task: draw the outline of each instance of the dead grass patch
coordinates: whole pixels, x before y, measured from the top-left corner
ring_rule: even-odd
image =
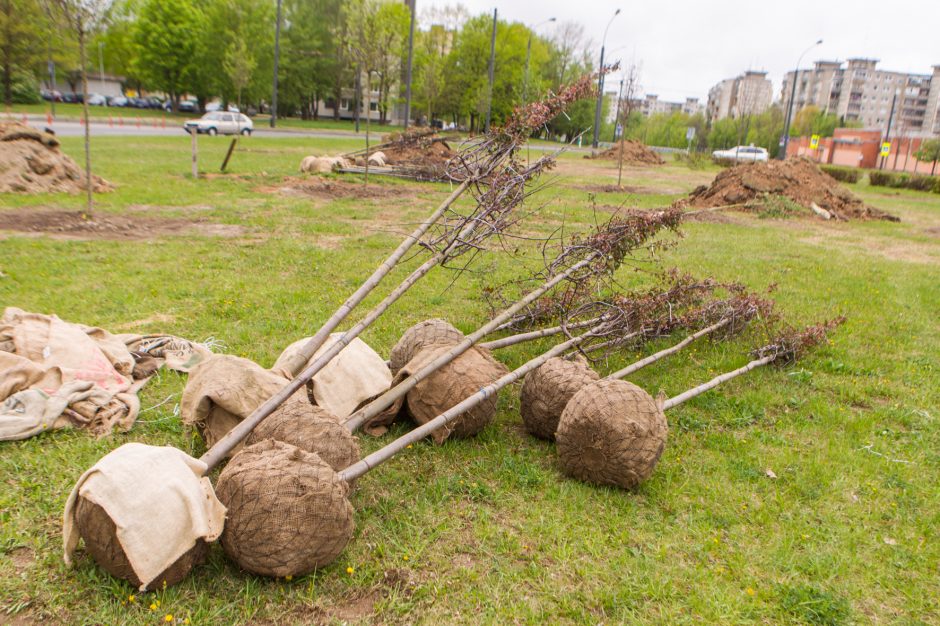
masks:
[[[131,216],[88,213],[79,211],[22,209],[2,212],[3,221],[0,230],[17,232],[37,236],[47,236],[59,239],[82,240],[113,240],[122,241],[147,240],[170,236],[186,236],[235,237],[245,234],[246,230],[244,226],[212,222],[202,219],[164,218],[135,215]]]

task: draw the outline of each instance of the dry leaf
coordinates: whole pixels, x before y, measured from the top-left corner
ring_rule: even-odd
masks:
[[[772,470],[768,468],[765,473],[769,478],[773,479],[777,479],[777,475]]]

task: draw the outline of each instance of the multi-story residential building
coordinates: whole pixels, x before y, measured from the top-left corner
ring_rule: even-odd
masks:
[[[742,75],[721,81],[709,90],[706,113],[709,120],[713,121],[730,117],[734,118],[761,113],[771,106],[773,99],[773,87],[765,72],[749,70]]]
[[[658,114],[669,114],[677,112],[682,112],[691,115],[703,112],[704,106],[700,103],[698,98],[692,97],[687,97],[684,102],[660,100],[657,94],[646,94],[643,99],[638,99],[634,101],[635,109],[639,111],[647,117]]]
[[[811,104],[826,112],[834,113],[846,120],[857,121],[867,128],[886,129],[891,110],[892,99],[896,97],[895,114],[892,123],[892,132],[914,137],[934,136],[940,134],[940,65],[934,66],[932,74],[917,74],[879,70],[876,66],[878,61],[873,59],[853,58],[846,62],[817,60],[813,69],[799,71],[794,100],[794,112]],[[784,106],[789,104],[794,78],[794,71],[785,74],[781,95]]]

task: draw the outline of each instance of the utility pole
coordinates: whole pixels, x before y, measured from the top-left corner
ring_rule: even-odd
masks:
[[[360,104],[361,82],[361,71],[358,65],[357,65],[355,70],[354,101],[355,132],[358,133],[360,129]]]
[[[273,86],[270,123],[270,128],[275,128],[276,124],[277,111],[278,89],[279,57],[279,43],[281,23],[281,18],[282,0],[277,0],[276,9],[275,39],[274,46]]]
[[[413,58],[414,33],[416,18],[416,0],[409,0],[408,5],[411,13],[410,20],[408,47],[408,55],[406,73],[406,92],[404,116],[404,129],[407,130],[410,122],[410,115],[412,92]]]
[[[494,88],[495,56],[495,47],[497,28],[497,9],[494,9],[493,18],[493,22],[491,38],[491,45],[488,72],[488,88],[487,107],[485,121],[484,132],[489,132],[491,120],[492,101]]]
[[[781,160],[785,160],[789,141],[789,134],[794,102],[799,70],[799,66],[804,55],[815,47],[822,44],[823,40],[819,39],[802,53],[799,58],[794,72],[790,98],[787,109],[784,131],[781,143],[782,149],[778,157]]]
[[[103,47],[104,43],[100,41],[98,42],[99,62],[99,79],[102,84],[102,90],[103,88],[104,77],[103,66]]]
[[[601,47],[598,82],[598,91],[595,112],[592,147],[597,148],[599,143],[599,136],[601,120],[604,80],[604,61],[606,38],[610,25],[615,18],[620,12],[619,7],[614,13],[605,29]]]
[[[50,50],[48,64],[48,70],[50,78],[50,91],[55,92],[56,90],[56,75],[55,64],[52,58],[51,52]],[[53,97],[50,99],[51,111],[51,115],[54,120],[55,116],[55,97],[53,93]]]
[[[896,101],[900,90],[896,89],[894,94],[892,100],[887,126],[884,142],[890,142],[890,137],[892,122],[895,110]],[[883,170],[886,161],[889,155],[882,155],[879,170]],[[889,152],[890,154],[890,147]]]

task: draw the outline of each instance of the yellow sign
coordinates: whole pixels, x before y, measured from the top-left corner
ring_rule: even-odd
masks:
[[[811,135],[810,146],[811,150],[815,150],[819,148],[819,145],[820,135],[816,134]]]
[[[881,156],[886,157],[890,155],[891,146],[891,142],[884,142],[882,145],[880,153]]]

